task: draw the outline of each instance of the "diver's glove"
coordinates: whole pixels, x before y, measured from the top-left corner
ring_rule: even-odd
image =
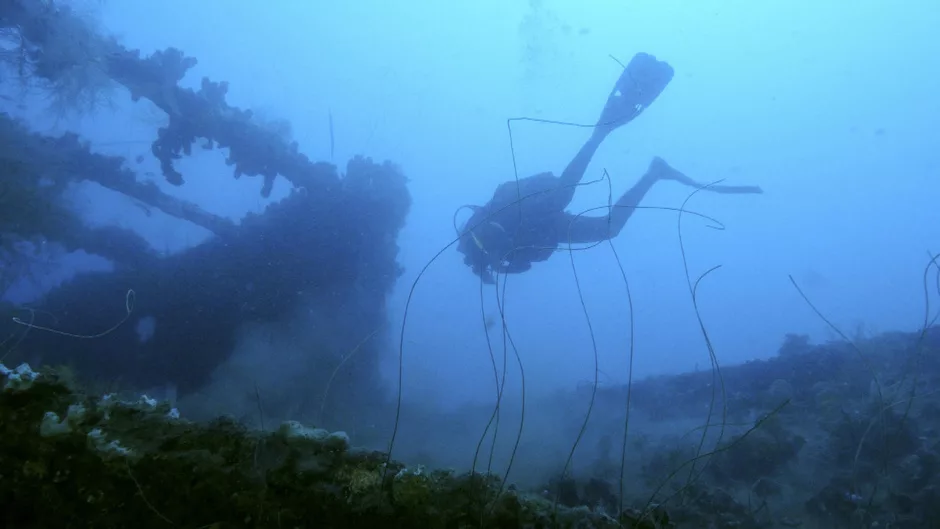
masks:
[[[674,70],[668,63],[658,60],[652,55],[640,52],[634,56],[623,71],[613,88],[597,124],[599,130],[609,132],[633,120],[659,96],[673,78]]]

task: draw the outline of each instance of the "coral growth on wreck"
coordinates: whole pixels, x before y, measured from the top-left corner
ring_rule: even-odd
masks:
[[[352,449],[347,435],[287,422],[273,432],[250,431],[225,417],[202,425],[182,419],[174,408],[145,397],[125,400],[113,395],[97,396],[84,394],[69,378],[51,370],[37,373],[24,364],[15,369],[0,368],[0,503],[6,506],[0,517],[5,527],[204,527],[208,528],[237,527],[621,527],[617,520],[585,508],[566,508],[540,497],[502,488],[497,477],[405,466],[388,460],[384,453]],[[624,519],[624,527],[659,527],[651,521],[640,524]]]

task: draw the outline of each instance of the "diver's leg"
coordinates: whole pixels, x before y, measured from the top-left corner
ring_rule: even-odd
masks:
[[[655,174],[657,179],[668,180],[672,180],[690,187],[701,188],[705,191],[713,192],[723,194],[762,194],[762,189],[758,186],[736,186],[716,184],[711,185],[699,182],[690,178],[681,172],[669,165],[666,161],[659,157],[654,157],[647,171],[647,174]]]
[[[600,117],[589,138],[564,170],[559,181],[559,190],[552,198],[558,202],[563,210],[573,198],[577,186],[583,179],[588,165],[602,142],[610,133],[634,119],[659,96],[673,78],[674,71],[668,63],[657,60],[654,56],[644,53],[638,53],[631,60],[618,79],[611,91]]]
[[[641,114],[666,88],[674,76],[674,70],[668,63],[659,60],[647,53],[637,53],[630,61],[613,87],[597,124],[597,128],[611,131],[630,122]]]
[[[593,134],[582,146],[576,155],[569,163],[558,180],[558,187],[551,197],[555,211],[563,211],[571,202],[578,186],[584,178],[587,168],[600,145],[609,133],[609,131],[602,131],[595,129]]]
[[[760,194],[763,190],[758,186],[742,186],[710,185],[699,183],[672,167],[660,157],[655,157],[651,162],[646,172],[636,184],[625,192],[614,205],[608,216],[603,217],[566,215],[562,225],[558,227],[559,243],[593,243],[615,237],[620,233],[643,199],[656,182],[663,180],[672,180],[688,186],[722,194]]]
[[[644,197],[660,178],[656,173],[648,171],[639,181],[622,195],[612,207],[609,214],[601,217],[596,216],[565,214],[562,225],[558,227],[559,243],[595,243],[616,237],[624,227]]]

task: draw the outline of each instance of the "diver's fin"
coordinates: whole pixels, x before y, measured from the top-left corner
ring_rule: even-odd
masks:
[[[649,54],[640,52],[636,54],[623,71],[612,90],[596,127],[611,131],[630,122],[634,119],[659,96],[673,78],[674,70],[668,63],[659,60]]]
[[[652,160],[646,174],[650,177],[660,180],[672,180],[687,186],[721,194],[762,194],[763,190],[758,186],[754,186],[748,185],[744,186],[738,185],[708,184],[696,181],[674,168],[660,157],[656,156]]]

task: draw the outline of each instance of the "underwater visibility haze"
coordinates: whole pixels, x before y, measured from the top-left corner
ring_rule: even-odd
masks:
[[[940,77],[935,68],[940,10],[933,2],[677,1],[285,2],[9,0],[0,3],[0,490],[0,519],[6,527],[329,527],[940,528],[940,307],[940,181]]]

